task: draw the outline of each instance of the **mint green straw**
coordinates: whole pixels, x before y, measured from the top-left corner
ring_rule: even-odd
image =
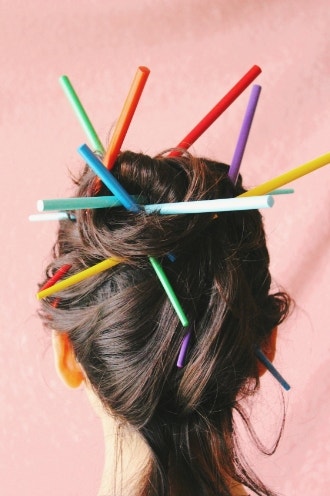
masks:
[[[184,328],[189,325],[189,322],[180,303],[179,302],[169,281],[160,264],[154,257],[149,256],[149,260],[157,275],[164,289],[176,312]]]
[[[288,189],[277,189],[270,192],[267,194],[272,195],[288,194],[292,194],[294,193],[294,189],[290,188],[286,188]]]
[[[95,151],[104,154],[105,150],[92,124],[75,91],[69,79],[65,74],[58,79],[80,123],[84,130],[86,135]]]
[[[109,208],[118,206],[122,206],[121,202],[114,196],[101,196],[99,197],[83,197],[40,200],[37,201],[37,210],[40,212],[44,211],[65,210],[97,209],[98,208]],[[131,197],[135,199],[139,199],[136,195]]]

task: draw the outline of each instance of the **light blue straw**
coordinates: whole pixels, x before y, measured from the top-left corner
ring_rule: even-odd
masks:
[[[136,204],[132,198],[121,185],[113,175],[93,153],[87,145],[83,144],[78,148],[78,152],[95,173],[107,187],[117,198],[124,207],[128,210],[137,213],[141,211],[140,207]]]

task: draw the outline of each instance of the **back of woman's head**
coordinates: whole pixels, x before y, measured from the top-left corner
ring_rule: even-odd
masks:
[[[137,430],[150,448],[151,460],[142,482],[139,494],[145,496],[202,496],[229,495],[229,477],[241,481],[261,494],[271,494],[248,473],[237,452],[233,427],[233,411],[237,406],[238,397],[253,393],[259,385],[258,368],[255,348],[267,341],[273,328],[285,318],[289,307],[289,297],[284,293],[270,294],[269,259],[261,215],[257,210],[179,215],[132,213],[121,207],[76,211],[76,221],[61,221],[53,259],[47,270],[48,277],[64,264],[70,263],[73,274],[109,257],[121,258],[121,263],[58,294],[57,305],[51,297],[43,300],[41,314],[46,325],[69,336],[77,358],[83,367],[94,390],[108,412]],[[119,154],[112,172],[129,193],[138,196],[143,204],[202,200],[233,197],[243,192],[240,177],[235,187],[227,177],[228,169],[226,165],[186,154],[179,158],[160,156],[153,159],[145,155],[126,152]],[[149,261],[151,255],[159,260],[189,320],[191,336],[183,368],[177,367],[178,352],[188,329],[183,327],[177,315]],[[95,185],[93,172],[86,168],[77,183],[76,196],[90,196]],[[99,195],[110,194],[105,186],[101,186]]]

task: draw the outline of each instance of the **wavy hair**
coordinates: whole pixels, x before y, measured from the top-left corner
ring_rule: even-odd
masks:
[[[261,214],[258,210],[180,215],[162,215],[130,212],[121,207],[76,211],[76,221],[61,221],[51,263],[47,269],[47,279],[63,264],[72,264],[72,274],[112,256],[123,258],[125,262],[57,294],[57,305],[53,305],[51,296],[42,301],[40,314],[46,326],[68,334],[78,360],[82,365],[95,392],[108,412],[140,433],[150,450],[151,456],[136,493],[140,496],[230,496],[229,478],[242,483],[259,495],[273,495],[246,465],[238,447],[233,417],[234,409],[241,413],[238,396],[252,395],[260,387],[255,346],[262,346],[275,326],[281,323],[288,314],[291,300],[285,292],[271,293],[271,277],[269,271],[269,258]],[[228,178],[228,165],[186,154],[174,158],[163,155],[152,157],[127,151],[119,154],[112,172],[130,194],[140,196],[145,204],[235,197],[244,191],[240,177],[235,187]],[[191,323],[191,339],[184,368],[177,368],[176,362],[182,339],[186,333],[148,260],[149,256],[158,257]],[[95,177],[87,165],[76,183],[76,197],[90,196]],[[109,195],[107,188],[102,185],[98,195]],[[175,254],[175,262],[169,260],[168,253]]]

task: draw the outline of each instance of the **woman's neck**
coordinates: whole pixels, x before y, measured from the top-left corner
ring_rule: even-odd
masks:
[[[116,496],[122,494],[126,496],[136,496],[134,490],[137,486],[142,473],[145,473],[150,457],[149,450],[142,438],[136,431],[120,424],[113,418],[109,416],[102,419],[105,443],[105,461],[101,485],[98,496]]]

